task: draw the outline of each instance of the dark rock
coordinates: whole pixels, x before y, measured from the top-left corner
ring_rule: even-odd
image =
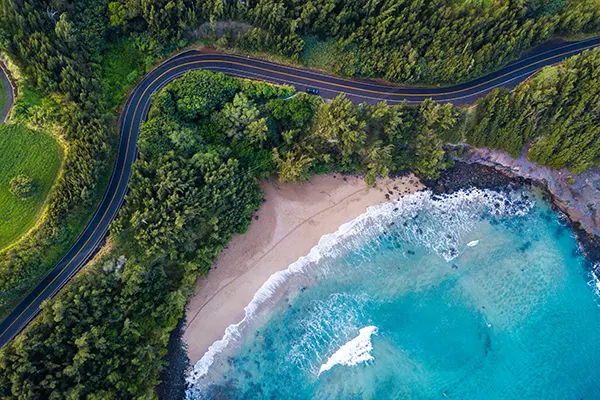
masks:
[[[191,363],[188,357],[187,346],[183,340],[183,336],[185,329],[185,322],[186,318],[184,314],[171,334],[167,346],[167,353],[164,359],[165,363],[160,372],[160,379],[161,383],[156,387],[156,394],[160,400],[179,400],[185,398],[186,381],[185,383],[186,371]]]
[[[453,167],[443,171],[438,179],[434,181],[425,181],[426,185],[430,187],[435,194],[452,193],[461,190],[472,188],[499,190],[506,189],[512,185],[524,183],[524,179],[512,178],[501,173],[492,167],[478,164],[469,164],[460,162],[456,162]]]

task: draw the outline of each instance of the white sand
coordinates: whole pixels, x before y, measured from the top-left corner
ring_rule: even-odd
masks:
[[[247,233],[234,236],[227,248],[221,254],[209,274],[199,279],[195,293],[190,299],[187,310],[187,326],[184,337],[189,347],[189,356],[193,365],[202,357],[212,343],[222,338],[227,326],[240,321],[244,315],[244,308],[267,279],[275,272],[285,269],[299,258],[309,253],[322,236],[334,232],[343,224],[351,221],[365,212],[367,208],[387,201],[385,194],[395,198],[424,188],[418,179],[412,175],[403,178],[379,180],[374,188],[367,188],[362,179],[349,177],[345,178],[339,175],[317,176],[305,183],[281,183],[271,180],[260,182],[267,200],[257,214],[259,220],[253,220]]]

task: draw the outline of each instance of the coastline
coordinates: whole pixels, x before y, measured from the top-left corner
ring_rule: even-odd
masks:
[[[219,328],[210,317],[217,316],[222,317],[221,312],[227,311],[230,323],[240,322],[244,315],[243,308],[249,303],[253,295],[269,277],[269,273],[260,274],[263,278],[258,279],[258,274],[247,277],[258,254],[270,251],[277,253],[277,241],[282,246],[279,251],[286,248],[286,243],[295,243],[295,237],[312,242],[303,251],[301,246],[295,246],[289,262],[281,260],[278,264],[266,266],[274,272],[285,269],[300,257],[306,255],[322,236],[335,231],[345,222],[349,222],[365,212],[367,207],[379,204],[420,189],[428,189],[436,193],[448,193],[471,187],[500,190],[513,186],[532,186],[540,189],[555,209],[565,214],[585,256],[593,264],[600,264],[600,248],[597,244],[599,238],[589,233],[557,204],[556,198],[543,182],[511,173],[505,168],[478,162],[458,161],[453,167],[445,170],[436,181],[421,182],[413,175],[386,180],[378,180],[375,188],[366,188],[361,178],[343,176],[339,174],[312,177],[311,182],[282,184],[272,179],[261,182],[267,201],[255,216],[248,232],[242,235],[236,235],[221,255],[208,275],[199,279],[194,296],[190,297],[186,310],[187,322],[183,335],[178,334],[180,347],[185,348],[180,357],[185,358],[187,368],[193,367],[212,343],[222,338],[225,328],[230,325],[221,319]],[[288,213],[289,209],[303,205],[322,214],[326,214],[330,229],[315,229],[319,224],[319,214],[301,221],[300,225],[309,227],[314,237],[305,234],[298,225],[298,215]],[[231,291],[231,287],[240,284],[239,289],[247,285],[250,278],[254,279],[255,289],[245,288],[244,301],[231,301],[236,294],[236,290]],[[274,220],[277,215],[284,217],[278,229]],[[288,241],[280,239],[286,230],[294,234],[288,236]],[[332,224],[331,215],[336,215],[340,222]],[[297,223],[295,227],[290,226],[295,217]],[[237,256],[239,264],[231,267]],[[266,245],[275,241],[275,247]],[[405,183],[401,187],[398,182]],[[393,194],[389,195],[390,188]]]
[[[560,212],[566,216],[573,231],[585,256],[591,263],[600,265],[600,169],[596,168],[584,171],[578,175],[571,174],[567,169],[556,170],[544,166],[540,166],[527,160],[527,148],[515,159],[501,151],[497,150],[465,146],[465,156],[461,161],[478,169],[489,168],[512,182],[534,186],[541,190],[556,211]],[[594,273],[600,279],[600,270],[596,269]]]
[[[534,182],[519,178],[513,178],[502,174],[490,167],[483,166],[476,164],[472,165],[461,163],[457,163],[455,167],[450,169],[447,175],[442,177],[434,182],[430,182],[431,186],[429,187],[433,192],[444,193],[452,192],[466,188],[466,187],[481,186],[488,189],[504,189],[517,188],[521,186],[524,186],[529,189],[534,189],[537,197],[541,193],[535,187],[531,188],[531,186]],[[189,388],[193,391],[197,388],[203,388],[207,383],[209,384],[212,378],[216,378],[214,374],[212,377],[208,376],[208,380],[200,381],[197,387],[195,381],[188,379]],[[289,362],[285,356],[287,351],[285,347],[279,347],[278,352],[279,360],[284,359],[284,363]],[[195,377],[202,376],[203,372],[199,372],[200,376],[196,373],[204,369],[201,368],[193,370],[191,377]],[[295,315],[290,318],[288,316],[288,322],[293,325],[298,316]],[[227,365],[227,361],[221,358],[220,361],[222,365]],[[242,356],[242,361],[247,364],[252,364],[250,362],[246,362],[247,358]],[[268,376],[268,370],[263,372],[264,376]],[[304,270],[299,269],[300,273],[304,275]],[[243,370],[248,372],[247,366],[245,366]],[[259,364],[263,365],[263,359],[261,359]],[[221,391],[217,391],[217,393],[228,393]],[[303,285],[297,286],[296,284],[296,290]],[[546,210],[548,205],[543,205]],[[270,356],[268,356],[266,360],[270,360]],[[254,359],[251,356],[250,358],[251,362]],[[237,365],[237,363],[230,364],[228,365]],[[437,183],[437,187],[432,187]],[[594,308],[597,304],[592,304]],[[494,326],[496,326],[496,321],[494,321]],[[275,382],[275,387],[277,387],[277,382]],[[283,340],[281,335],[278,337]],[[550,291],[546,290],[544,291],[547,293]],[[567,251],[571,252],[572,248]],[[491,328],[490,324],[487,328]],[[199,364],[204,364],[204,361]],[[251,366],[249,371],[252,371]],[[591,281],[587,283],[590,285]],[[328,313],[323,316],[329,315]],[[267,352],[270,353],[271,349]],[[580,271],[576,273],[582,273]],[[482,280],[485,282],[485,278]],[[277,332],[279,329],[275,329]],[[224,390],[227,390],[226,386]],[[338,309],[334,307],[333,309]],[[265,351],[263,347],[263,352]],[[568,253],[572,254],[576,253]]]
[[[248,231],[242,235],[236,235],[219,257],[208,275],[198,280],[194,295],[190,297],[186,311],[188,321],[182,338],[188,347],[188,354],[192,366],[205,354],[211,344],[222,338],[227,327],[243,319],[245,306],[251,301],[254,295],[273,273],[283,270],[309,252],[319,241],[322,236],[334,232],[342,225],[355,219],[371,207],[425,188],[413,174],[398,177],[378,180],[374,188],[368,188],[360,177],[333,174],[314,177],[306,183],[280,183],[273,179],[260,181],[267,201],[255,215]]]

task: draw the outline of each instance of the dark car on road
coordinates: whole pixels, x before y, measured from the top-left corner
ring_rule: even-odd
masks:
[[[319,90],[315,88],[306,88],[306,93],[314,95],[318,95],[319,94]]]

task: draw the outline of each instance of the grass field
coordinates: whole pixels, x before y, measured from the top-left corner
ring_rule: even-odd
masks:
[[[31,130],[20,124],[8,125],[2,124],[0,130],[0,249],[4,248],[32,227],[39,216],[46,198],[59,170],[61,161],[61,149],[57,142],[49,135]],[[24,199],[18,198],[10,192],[9,185],[12,178],[20,174],[33,178],[34,190],[32,195]]]

